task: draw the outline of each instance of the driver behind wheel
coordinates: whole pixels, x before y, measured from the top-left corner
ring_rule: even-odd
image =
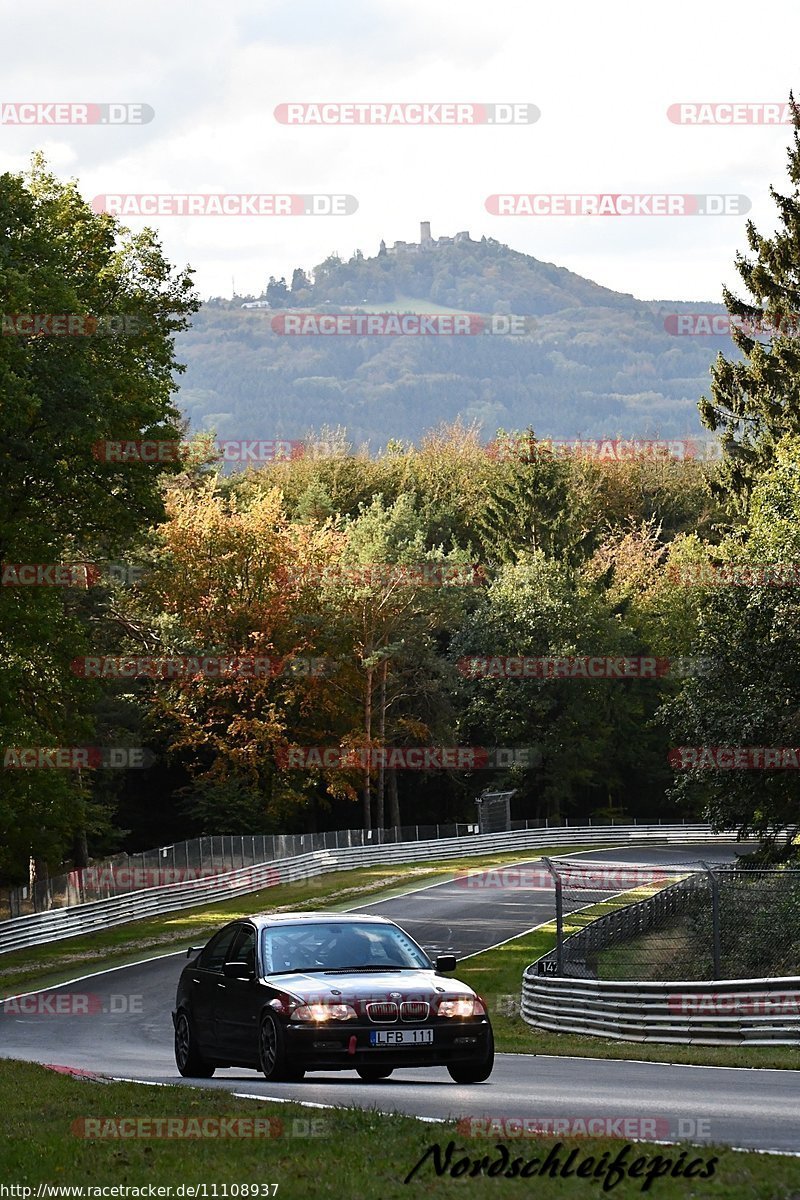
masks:
[[[340,928],[336,933],[335,939],[320,951],[320,960],[323,965],[330,968],[361,967],[369,965],[371,958],[371,947],[369,939],[355,929]]]

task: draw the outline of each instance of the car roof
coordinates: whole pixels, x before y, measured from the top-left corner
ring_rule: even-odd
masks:
[[[289,923],[305,922],[310,923],[321,922],[341,924],[369,923],[390,925],[394,923],[385,918],[368,914],[346,913],[318,911],[301,911],[297,912],[265,913],[252,914],[245,918],[260,928]]]

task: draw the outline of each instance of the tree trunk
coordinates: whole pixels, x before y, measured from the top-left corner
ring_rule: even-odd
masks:
[[[86,831],[83,829],[76,834],[73,844],[73,852],[74,866],[76,870],[82,870],[89,866],[88,848],[87,843]]]
[[[393,828],[400,828],[400,814],[399,807],[396,770],[393,768],[388,769],[388,786],[390,809],[390,821]]]
[[[363,790],[363,829],[368,830],[372,829],[371,811],[370,772],[371,744],[372,702],[373,668],[368,667],[367,672],[367,680],[365,704],[365,735],[367,760],[365,767]]]
[[[377,797],[377,812],[376,825],[379,830],[383,830],[385,826],[385,769],[383,752],[379,767]],[[384,659],[382,666],[380,689],[380,705],[379,728],[381,747],[385,749],[386,707],[386,684],[388,668],[388,659]]]
[[[48,911],[51,907],[51,897],[49,883],[49,867],[45,860],[31,857],[30,864],[31,896],[34,911]]]

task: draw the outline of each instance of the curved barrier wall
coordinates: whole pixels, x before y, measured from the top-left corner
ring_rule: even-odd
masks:
[[[676,982],[636,982],[604,981],[535,975],[533,963],[523,975],[521,1015],[529,1025],[553,1031],[588,1034],[628,1041],[717,1045],[733,1044],[800,1045],[800,977],[767,979]]]

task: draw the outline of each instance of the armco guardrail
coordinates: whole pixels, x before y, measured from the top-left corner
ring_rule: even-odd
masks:
[[[740,1044],[800,1044],[800,977],[689,982],[637,982],[582,980],[563,977],[535,975],[533,963],[523,975],[521,1016],[529,1025],[553,1031],[587,1034],[628,1041],[711,1045]]]
[[[251,893],[281,883],[294,882],[324,873],[369,865],[427,861],[546,847],[634,842],[672,844],[734,841],[734,834],[713,832],[707,824],[683,825],[565,827],[517,831],[425,841],[403,842],[313,852],[229,872],[212,877],[143,890],[108,899],[15,918],[0,923],[0,953],[54,941],[135,920]]]

